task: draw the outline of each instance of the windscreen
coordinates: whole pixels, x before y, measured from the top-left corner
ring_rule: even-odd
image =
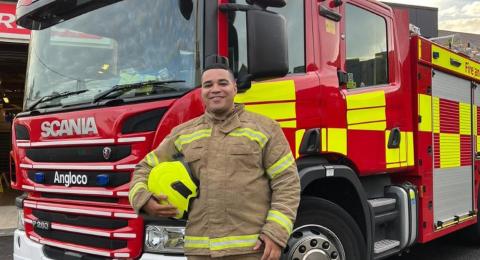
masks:
[[[117,98],[128,99],[132,98],[180,95],[196,86],[199,72],[197,67],[198,47],[197,27],[199,22],[197,18],[197,1],[192,1],[193,5],[185,11],[177,0],[125,0],[89,12],[42,30],[33,31],[30,46],[24,109],[28,108],[43,98],[36,108],[68,106],[93,102],[98,96],[115,87],[145,82],[152,82],[152,84],[141,84],[143,87],[129,88],[108,95],[104,98]],[[48,98],[75,91],[75,94],[63,95],[62,98],[48,99]]]

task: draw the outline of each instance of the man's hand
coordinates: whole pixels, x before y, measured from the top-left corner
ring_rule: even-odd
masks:
[[[177,208],[167,203],[167,196],[163,195],[153,195],[142,208],[148,215],[160,217],[175,217],[178,212]]]
[[[262,260],[277,260],[280,258],[281,252],[281,248],[272,240],[267,236],[263,234],[261,234],[258,241],[253,249],[258,251],[261,247],[263,243],[264,245],[264,253],[261,259]]]

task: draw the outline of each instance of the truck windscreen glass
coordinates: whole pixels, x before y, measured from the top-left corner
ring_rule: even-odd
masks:
[[[44,97],[72,91],[89,90],[76,95],[71,95],[42,102],[35,108],[65,106],[93,102],[97,96],[119,85],[137,84],[143,82],[168,81],[175,80],[176,84],[169,84],[168,88],[152,87],[149,83],[142,87],[123,91],[113,97],[125,99],[146,96],[183,93],[199,85],[195,81],[199,72],[197,59],[198,47],[196,36],[197,10],[197,1],[193,1],[193,7],[190,15],[186,15],[184,10],[179,6],[177,0],[145,0],[141,1],[125,0],[81,15],[43,30],[33,31],[31,41],[24,108],[27,108]]]

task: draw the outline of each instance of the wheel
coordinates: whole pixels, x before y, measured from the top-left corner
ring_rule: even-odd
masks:
[[[282,255],[282,260],[361,260],[366,258],[366,251],[365,242],[361,232],[354,220],[345,210],[333,203],[324,199],[312,197],[303,197],[298,210],[297,219],[292,234]]]

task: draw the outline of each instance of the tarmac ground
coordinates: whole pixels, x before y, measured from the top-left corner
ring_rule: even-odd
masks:
[[[3,187],[3,189],[0,193],[0,260],[13,260],[13,233],[17,226],[17,210],[15,204],[15,198],[23,193],[22,192]]]
[[[15,190],[9,189],[3,189],[3,192],[0,192],[0,237],[5,236],[11,236],[16,227],[17,223],[17,212],[15,204],[15,198],[23,193]]]

